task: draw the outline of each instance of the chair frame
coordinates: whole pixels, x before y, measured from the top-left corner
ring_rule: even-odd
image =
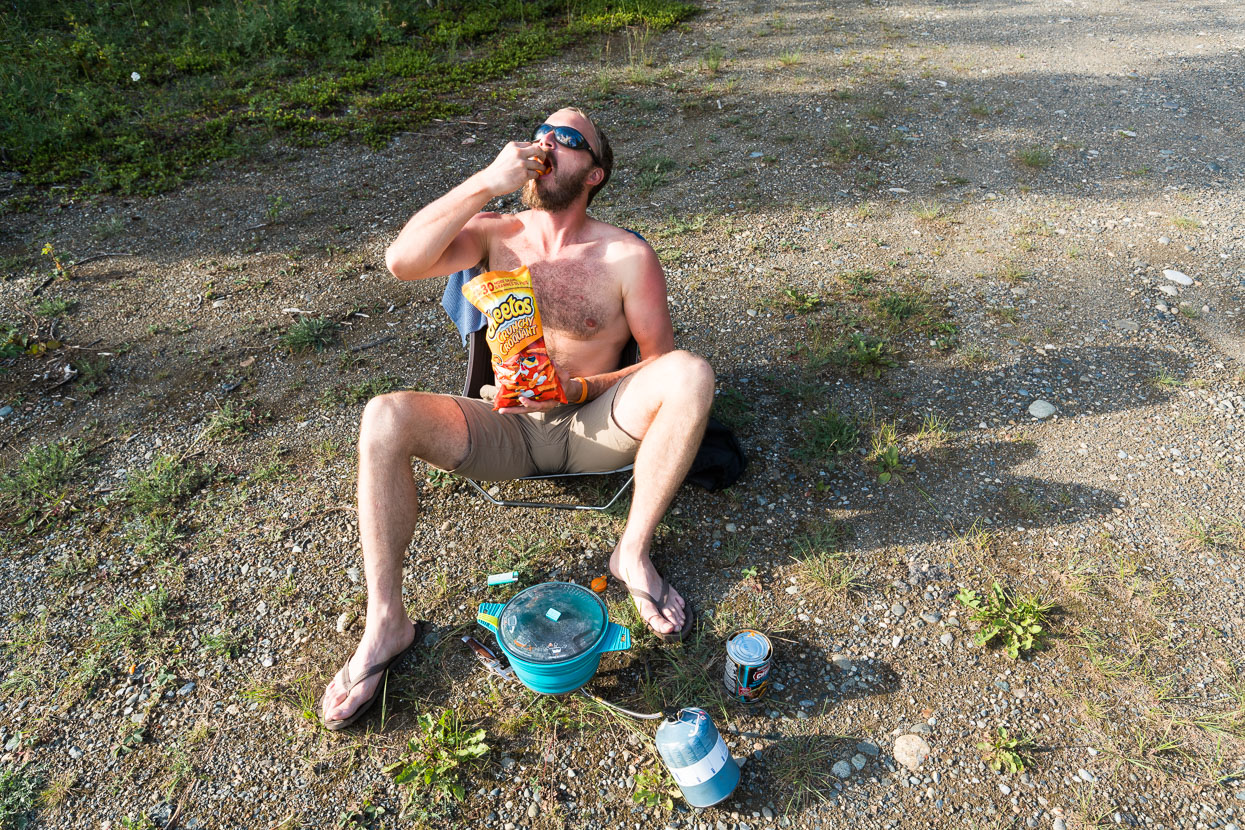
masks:
[[[468,362],[462,397],[479,398],[482,386],[497,383],[492,368],[491,353],[486,340],[486,329],[482,327],[467,336]],[[595,505],[549,502],[535,502],[501,499],[494,497],[477,482],[469,478],[465,480],[489,502],[495,506],[597,511],[607,511],[634,482],[633,472],[606,504]],[[544,474],[522,477],[518,481],[527,481],[595,475],[608,475],[633,471],[633,465],[627,465],[614,470],[598,472]],[[620,368],[633,365],[639,361],[638,345],[633,337],[624,347],[620,357]]]

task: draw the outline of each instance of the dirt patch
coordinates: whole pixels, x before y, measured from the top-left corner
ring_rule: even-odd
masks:
[[[631,32],[507,82],[527,94],[369,151],[341,144],[309,153],[277,146],[167,197],[66,203],[5,220],[6,306],[34,316],[47,355],[12,358],[0,382],[7,481],[32,449],[58,441],[85,454],[9,512],[25,522],[5,535],[7,675],[0,718],[7,770],[40,778],[52,794],[37,815],[48,827],[141,817],[188,826],[391,826],[409,791],[384,771],[431,734],[420,716],[453,710],[491,746],[460,803],[420,788],[409,811],[427,825],[571,826],[861,823],[865,826],[1227,826],[1240,823],[1245,729],[1241,499],[1245,377],[1242,373],[1241,10],[1229,4],[840,4],[717,2],[680,31],[654,38]],[[436,626],[366,731],[330,737],[313,722],[319,691],[358,637],[363,593],[353,511],[354,443],[363,399],[382,385],[457,391],[463,352],[438,303],[442,285],[397,283],[383,268],[383,250],[403,222],[565,101],[584,102],[611,136],[620,164],[594,213],[645,234],[665,263],[679,344],[707,356],[719,375],[719,413],[734,424],[753,460],[746,478],[723,494],[685,488],[658,534],[656,563],[703,612],[696,638],[682,648],[659,648],[611,588],[613,618],[633,625],[638,645],[604,661],[592,690],[631,708],[704,705],[747,765],[734,798],[704,814],[632,801],[658,763],[650,731],[580,698],[543,698],[491,681],[459,644],[478,602],[507,596],[484,587],[484,574],[518,566],[526,582],[597,577],[624,518],[495,511],[456,481],[416,468],[426,510],[408,556],[407,604]],[[1045,647],[1018,661],[977,645],[960,589],[986,592],[994,582],[1053,601]],[[719,681],[724,636],[745,623],[763,627],[779,644],[778,681],[767,704],[750,710],[727,703]],[[292,355],[279,339],[306,316],[338,323],[324,350]],[[1033,738],[1023,772],[995,772],[1001,728]],[[918,733],[933,752],[916,772],[895,762],[894,739]],[[78,257],[114,252],[52,281],[43,243]],[[557,494],[557,486],[515,485],[523,494]]]

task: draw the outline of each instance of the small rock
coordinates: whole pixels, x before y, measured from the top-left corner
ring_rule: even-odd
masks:
[[[517,763],[512,757],[507,756],[503,756],[500,762],[503,769],[508,770],[512,769]]]
[[[1163,276],[1169,280],[1183,286],[1192,286],[1194,281],[1187,275],[1179,271],[1168,269],[1163,270]]]
[[[191,694],[196,689],[196,682],[190,681],[181,687],[176,691],[176,695],[180,697]]]
[[[1088,783],[1092,783],[1096,781],[1095,776],[1087,770],[1082,768],[1078,770],[1078,776],[1084,781]]]
[[[11,406],[6,405],[6,406],[0,408],[0,419],[7,419],[12,415],[14,411]]]
[[[1057,411],[1055,406],[1044,400],[1039,399],[1032,402],[1027,410],[1032,417],[1039,419],[1044,419],[1053,415]]]
[[[1062,818],[1055,818],[1052,825],[1052,830],[1066,830],[1066,821]]]
[[[1168,296],[1175,297],[1179,295],[1179,290],[1176,286],[1164,284],[1159,286],[1158,285],[1158,290],[1162,293]]]
[[[934,612],[922,612],[920,615],[921,619],[928,624],[933,625],[938,623],[941,619],[941,614]]]
[[[769,820],[773,819],[774,815],[773,811],[768,807],[762,807],[762,815],[765,819]]]
[[[946,632],[940,636],[940,641],[944,646],[949,647],[953,645],[954,641],[954,636],[950,632]]]
[[[931,751],[927,742],[918,735],[902,735],[896,740],[893,753],[896,761],[906,768],[913,771],[918,770]]]
[[[928,735],[932,733],[932,727],[926,723],[919,723],[911,725],[909,732],[913,734]]]
[[[737,525],[734,523],[727,523],[724,528],[727,533],[733,533],[737,532]]]
[[[901,617],[905,614],[907,609],[903,604],[896,603],[891,606],[890,613],[896,617]]]
[[[851,671],[853,667],[853,663],[851,659],[842,653],[835,653],[831,655],[830,659],[834,666],[839,670],[846,673]]]
[[[356,566],[352,566],[351,568],[347,569],[346,574],[351,583],[355,584],[359,584],[361,576],[360,569]]]
[[[852,765],[846,761],[838,761],[833,766],[831,772],[840,779],[846,779],[850,777],[853,771]]]
[[[1169,237],[1165,236],[1160,236],[1157,241],[1161,245],[1168,245],[1171,241]]]
[[[879,746],[871,742],[859,742],[856,747],[859,752],[870,757],[877,757],[880,752]]]
[[[1127,333],[1136,333],[1140,331],[1140,324],[1134,320],[1126,319],[1119,319],[1114,321],[1112,325],[1118,330]]]
[[[793,585],[789,586],[785,589],[785,592],[792,595],[797,594],[799,590],[798,586]]]
[[[538,802],[532,802],[527,809],[527,814],[528,818],[533,819],[537,818],[540,813],[540,808]]]
[[[354,619],[354,611],[345,611],[337,618],[336,625],[336,631],[339,633],[345,633]]]
[[[1010,795],[1011,789],[1006,784],[1000,783],[999,787],[1001,794],[1005,796]]]
[[[71,746],[68,750],[68,753],[71,758],[75,760],[82,758],[84,754],[83,750],[75,746]]]

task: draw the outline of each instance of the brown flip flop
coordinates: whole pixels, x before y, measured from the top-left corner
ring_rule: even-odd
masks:
[[[660,577],[662,581],[662,587],[660,599],[655,599],[648,592],[626,585],[628,591],[631,595],[648,601],[659,609],[657,613],[651,614],[644,621],[654,635],[663,642],[671,643],[684,641],[692,630],[694,619],[694,610],[685,597],[685,620],[681,629],[677,631],[668,633],[658,632],[649,622],[653,617],[660,616],[664,617],[665,608],[671,585],[664,577]]]
[[[369,666],[358,678],[352,678],[349,669],[349,658],[336,675],[337,687],[345,689],[347,695],[358,684],[378,674],[387,673],[391,666],[411,651],[422,639],[428,625],[427,621],[419,620],[414,623],[414,635],[409,645],[383,662]],[[381,696],[386,684],[386,678],[382,678],[368,698],[361,702],[355,711],[342,720],[323,720],[324,727],[331,731],[339,731],[347,728],[361,719]],[[324,710],[323,697],[320,702],[320,712]]]

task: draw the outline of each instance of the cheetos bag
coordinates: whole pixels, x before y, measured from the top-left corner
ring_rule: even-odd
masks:
[[[567,398],[548,355],[529,270],[525,265],[514,271],[492,271],[481,274],[463,286],[462,293],[487,319],[486,339],[492,355],[492,365],[498,388],[493,409],[520,406],[519,399],[525,398],[532,402],[551,401],[566,403]]]

